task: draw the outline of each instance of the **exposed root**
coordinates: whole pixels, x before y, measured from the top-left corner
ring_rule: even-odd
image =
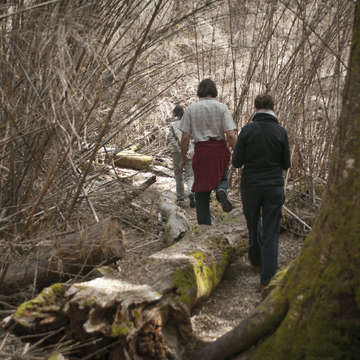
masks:
[[[191,358],[194,360],[223,360],[234,354],[238,354],[245,351],[262,339],[268,334],[274,331],[285,317],[289,307],[287,299],[280,294],[281,286],[276,286],[266,298],[263,302],[259,304],[250,316],[233,329],[215,341],[207,345],[193,354]]]

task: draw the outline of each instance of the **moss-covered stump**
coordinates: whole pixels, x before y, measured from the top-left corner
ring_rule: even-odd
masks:
[[[133,169],[138,170],[149,170],[153,160],[151,156],[135,153],[134,151],[128,150],[130,151],[122,151],[113,156],[112,159],[114,163],[114,165],[120,167]]]
[[[40,334],[50,330],[56,333],[53,341],[58,341],[60,335],[65,340],[80,342],[82,347],[74,355],[96,353],[100,358],[106,353],[112,359],[182,359],[183,351],[191,333],[190,313],[192,308],[208,297],[220,281],[236,247],[243,243],[242,236],[246,231],[245,225],[239,225],[238,213],[227,216],[228,222],[216,227],[197,226],[188,231],[182,240],[167,248],[150,256],[142,266],[133,271],[128,282],[118,279],[114,273],[87,282],[75,283],[71,287],[59,284],[46,289],[34,299],[21,305],[15,314],[8,318],[5,325],[18,335],[31,334]]]
[[[117,220],[108,218],[98,223],[85,227],[79,231],[68,234],[61,237],[41,242],[28,254],[12,261],[7,264],[3,263],[8,268],[0,286],[2,294],[11,294],[22,290],[27,286],[35,284],[38,290],[53,283],[67,279],[81,273],[85,273],[89,271],[100,264],[108,263],[119,259],[124,255],[123,232],[119,223]]]

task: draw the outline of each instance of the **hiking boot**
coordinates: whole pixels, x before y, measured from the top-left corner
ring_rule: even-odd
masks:
[[[233,208],[233,207],[229,199],[225,190],[218,190],[216,193],[216,198],[220,203],[224,212],[230,212]]]
[[[195,196],[192,192],[189,196],[190,202],[190,208],[195,208],[196,205],[195,200]]]
[[[180,208],[185,208],[185,201],[183,200],[177,200],[176,202],[177,206],[182,207]]]

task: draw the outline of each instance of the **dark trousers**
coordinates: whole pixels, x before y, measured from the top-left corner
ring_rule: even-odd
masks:
[[[211,225],[210,202],[210,197],[211,191],[207,192],[195,192],[196,210],[198,224]],[[227,178],[228,174],[228,170],[226,169],[218,187],[217,186],[216,191],[227,191],[228,187],[228,180]]]
[[[249,248],[248,255],[250,263],[254,266],[261,266],[261,284],[266,285],[270,282],[272,276],[276,273],[278,265],[278,239],[280,227],[282,205],[285,199],[283,186],[279,187],[241,187],[241,196],[243,205],[243,209],[247,224],[249,235]]]

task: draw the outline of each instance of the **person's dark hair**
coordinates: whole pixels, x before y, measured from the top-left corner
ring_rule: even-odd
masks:
[[[259,110],[262,109],[274,110],[274,101],[271,95],[265,94],[261,94],[256,96],[254,104],[255,104],[255,108]]]
[[[216,98],[218,94],[216,86],[214,82],[210,79],[205,79],[201,81],[198,87],[197,94],[199,98],[202,98],[210,96],[214,98]]]
[[[184,108],[180,105],[176,105],[174,109],[173,110],[173,115],[179,118],[181,118],[183,116],[184,112]]]

